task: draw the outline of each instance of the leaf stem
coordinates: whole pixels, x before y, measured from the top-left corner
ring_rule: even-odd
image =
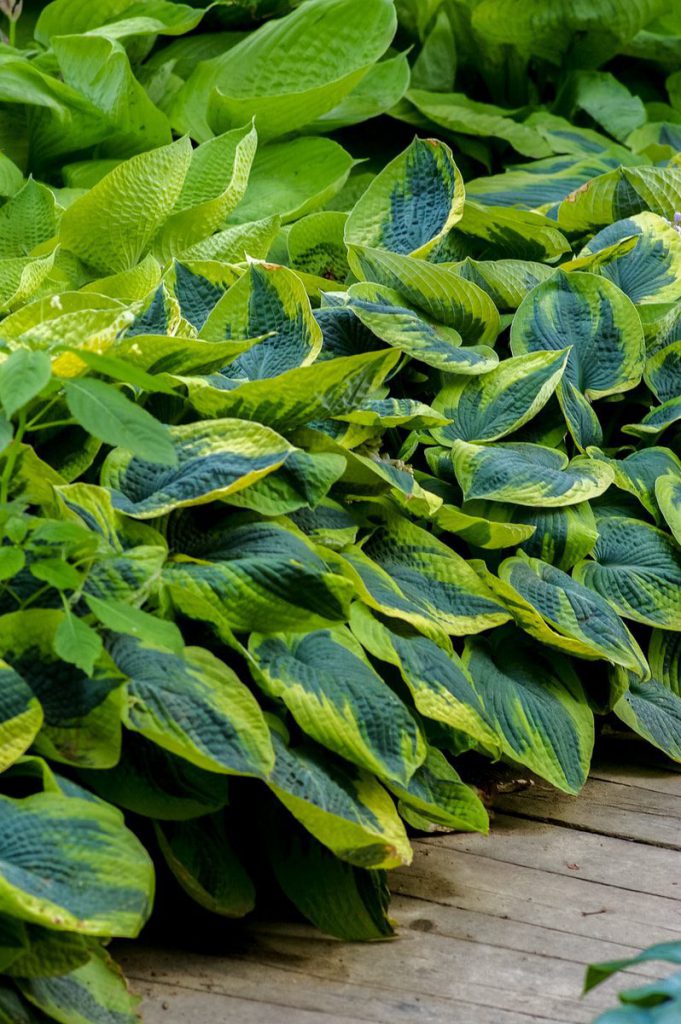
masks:
[[[16,20],[10,18],[8,19],[9,23],[8,36],[9,45],[14,48],[16,45],[16,32],[17,24]]]

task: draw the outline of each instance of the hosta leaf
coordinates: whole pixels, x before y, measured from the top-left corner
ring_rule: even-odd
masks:
[[[324,452],[309,454],[302,450],[294,450],[282,467],[257,481],[249,487],[226,497],[225,501],[235,507],[252,510],[262,515],[274,516],[287,514],[303,509],[313,509],[322,501],[344,473],[345,460],[342,455]]]
[[[488,206],[468,200],[465,205],[463,217],[454,230],[454,236],[461,236],[473,246],[475,256],[482,260],[521,257],[529,261],[545,260],[551,263],[570,251],[570,244],[552,220],[536,212],[504,207]]]
[[[661,512],[668,527],[679,545],[681,545],[681,473],[668,473],[658,478],[655,483],[655,496]]]
[[[170,145],[138,155],[117,166],[86,194],[71,205],[63,216],[60,231],[61,244],[101,274],[132,269],[147,252],[154,237],[181,193],[191,160],[191,145],[186,138]]]
[[[646,121],[646,111],[641,97],[632,95],[623,83],[607,72],[582,70],[570,76],[565,85],[561,100],[561,106],[569,106],[572,116],[576,109],[584,111],[612,136],[622,141]]]
[[[446,372],[462,374],[486,373],[498,364],[498,357],[492,349],[484,345],[461,347],[461,337],[456,329],[435,322],[409,308],[400,293],[389,287],[367,283],[351,285],[349,307],[364,326],[382,340],[413,358]]]
[[[63,975],[86,963],[91,957],[91,945],[85,936],[51,930],[38,925],[22,925],[23,931],[28,945],[14,958],[7,970],[8,975],[19,979],[50,978]],[[10,922],[16,919],[6,918]]]
[[[599,273],[614,282],[635,304],[676,302],[681,296],[681,286],[679,282],[679,268],[681,264],[681,236],[665,218],[651,212],[643,212],[624,220],[620,220],[596,234],[583,250],[583,254],[593,254],[627,237],[636,236],[639,240],[633,249],[616,259],[599,268]]]
[[[26,349],[16,349],[0,365],[0,401],[7,417],[12,418],[17,411],[26,405],[42,391],[50,381],[52,372],[49,356],[43,352]]]
[[[311,749],[288,747],[274,729],[272,735],[276,757],[275,766],[270,776],[269,787],[282,803],[315,838],[342,859],[359,867],[370,868],[388,868],[411,862],[412,853],[406,833],[391,799],[375,777],[352,766],[322,758]]]
[[[47,242],[56,235],[58,223],[58,212],[52,192],[45,186],[31,179],[0,209],[0,259],[28,256],[42,243]]]
[[[126,829],[121,812],[101,802],[47,792],[17,800],[0,796],[0,905],[3,911],[28,922],[90,935],[134,937],[149,916],[153,894],[153,869],[150,859],[137,839]]]
[[[229,668],[209,652],[197,647],[188,647],[181,654],[161,649],[132,637],[118,636],[109,645],[111,657],[127,679],[127,707],[124,714],[125,725],[173,753],[206,770],[262,777],[267,774],[274,762],[268,728],[255,699]]]
[[[609,517],[598,522],[599,537],[592,553],[593,561],[582,561],[574,569],[575,579],[593,589],[607,600],[621,616],[653,626],[681,630],[681,553],[678,546],[671,537],[649,524],[632,519]]]
[[[288,231],[286,242],[291,266],[296,270],[317,276],[329,281],[344,281],[349,273],[344,235],[344,230],[348,215],[337,211],[325,210],[310,214],[293,223]]]
[[[450,444],[458,439],[474,442],[494,441],[515,431],[531,419],[546,403],[561,380],[568,356],[568,351],[537,352],[504,360],[488,373],[481,377],[470,378],[447,385],[434,399],[434,408],[452,421],[449,425],[430,430],[438,444]]]
[[[568,571],[581,559],[591,553],[598,537],[598,532],[594,515],[588,502],[554,509],[526,509],[519,506],[502,506],[496,502],[490,511],[491,515],[508,511],[515,522],[531,524],[534,532],[530,538],[523,541],[521,547],[527,554],[556,566],[564,571]]]
[[[624,684],[624,692],[613,710],[628,726],[674,760],[681,761],[681,649],[679,633],[654,629],[652,633],[648,655],[651,671],[651,678],[644,682],[618,669],[616,673],[617,681]]]
[[[382,60],[370,67],[357,86],[334,107],[307,126],[306,131],[330,132],[374,118],[389,111],[404,95],[409,86],[410,70],[407,54],[403,53]]]
[[[210,120],[216,131],[240,125],[255,114],[261,136],[267,138],[294,131],[332,108],[357,85],[363,76],[388,47],[395,30],[395,13],[392,3],[384,0],[348,0],[325,0],[300,7],[283,19],[270,22],[248,36],[219,59],[215,93],[211,97]],[[190,78],[184,88],[189,92],[196,87]]]
[[[211,235],[223,226],[228,216],[244,195],[257,144],[257,136],[254,126],[248,125],[207,141],[194,149],[181,192],[170,216],[166,221],[155,241],[155,249],[165,256],[183,251]]]
[[[593,179],[608,172],[611,165],[598,154],[593,153],[588,155],[582,154],[580,159],[573,156],[554,156],[524,164],[517,165],[500,174],[494,174],[474,179],[466,183],[466,191],[469,198],[484,205],[515,207],[532,210],[545,208],[561,201]],[[568,125],[569,132],[575,130]]]
[[[216,375],[204,378],[185,378],[190,402],[202,416],[233,416],[256,421],[287,432],[313,420],[346,415],[361,406],[365,398],[379,386],[398,361],[398,353],[383,350],[329,360],[287,370],[277,375],[275,390],[270,379],[247,381],[227,390],[219,385],[226,380]]]
[[[428,638],[413,631],[389,628],[360,603],[354,603],[351,613],[351,627],[361,644],[372,656],[395,666],[409,690],[419,713],[426,718],[440,722],[467,735],[480,747],[497,757],[500,751],[498,739],[472,683],[470,676],[457,654]]]
[[[197,821],[155,823],[155,830],[160,849],[168,866],[179,883],[194,901],[211,912],[230,918],[241,918],[255,907],[255,889],[249,876],[229,843],[223,815],[215,814],[203,817]]]
[[[117,1024],[137,1024],[139,1017],[137,1013],[138,997],[131,994],[120,970],[103,950],[98,950],[86,964],[60,977],[48,978],[35,978],[19,981],[19,987],[26,998],[60,1024],[102,1024],[115,1020]]]
[[[461,93],[440,93],[411,88],[406,96],[417,109],[431,121],[452,132],[481,137],[492,137],[506,141],[516,150],[524,155],[537,158],[551,155],[551,149],[545,140],[535,129],[516,122],[509,115],[513,113],[491,104],[476,102]]]
[[[426,762],[418,769],[406,788],[391,783],[390,788],[399,798],[398,809],[404,820],[413,827],[427,831],[489,832],[488,814],[480,798],[471,787],[462,782],[459,776],[442,753],[434,747],[429,747]]]
[[[576,793],[586,783],[594,740],[593,715],[578,677],[567,661],[555,656],[545,660],[537,648],[517,639],[503,641],[500,635],[498,645],[481,639],[467,640],[463,661],[498,736],[505,755],[529,768],[565,792]]]
[[[303,915],[322,931],[347,941],[361,941],[385,939],[395,934],[387,914],[389,893],[384,873],[355,867],[337,858],[322,845],[304,834],[291,833],[290,825],[275,820],[274,831],[275,839],[269,851],[272,868],[282,890]]]
[[[172,466],[177,464],[177,455],[167,427],[154,418],[149,412],[125,397],[123,393],[104,381],[92,379],[79,379],[66,382],[64,386],[65,398],[71,414],[77,422],[96,438],[114,446],[120,446],[155,465]]]
[[[331,570],[303,535],[273,523],[259,522],[218,530],[192,545],[186,536],[183,547],[195,553],[195,557],[183,556],[165,566],[164,581],[174,604],[186,615],[211,623],[229,644],[232,630],[242,631],[258,630],[265,622],[271,630],[301,630],[327,626],[331,622],[340,622],[346,619],[354,588],[351,582]]]
[[[530,292],[521,305],[512,324],[511,345],[514,354],[564,348],[567,344],[571,345],[564,377],[557,391],[573,438],[582,449],[601,440],[599,424],[593,425],[588,400],[629,390],[640,382],[645,363],[645,344],[640,320],[632,301],[610,281],[587,273],[574,272],[567,274],[559,272]]]
[[[265,339],[255,344],[235,359],[224,372],[236,380],[254,380],[270,378],[296,366],[308,365],[316,359],[322,344],[321,330],[315,320],[302,281],[289,269],[278,265],[251,263],[247,271],[226,293],[218,302],[203,325],[200,336],[209,341],[257,339],[265,334]]]
[[[5,313],[16,308],[25,302],[37,292],[52,270],[55,258],[55,251],[49,255],[42,257],[21,257],[0,259],[0,311]]]
[[[35,738],[43,722],[43,710],[31,688],[17,672],[5,662],[0,662],[0,772],[7,768],[28,749]]]
[[[5,662],[15,670],[30,689],[42,708],[43,725],[35,743],[36,750],[55,760],[84,767],[106,768],[115,765],[120,755],[121,733],[120,718],[124,697],[121,687],[123,677],[109,657],[102,652],[96,660],[91,676],[60,659],[53,646],[57,632],[65,617],[63,611],[29,609],[0,616],[0,651]]]
[[[230,217],[231,223],[240,224],[276,216],[284,223],[297,220],[304,215],[322,207],[342,189],[355,162],[349,153],[332,139],[305,137],[279,143],[273,143],[260,149],[253,162],[245,195]],[[305,175],[300,174],[301,166],[306,167]]]
[[[406,707],[370,666],[360,646],[348,630],[340,628],[301,634],[277,635],[252,634],[248,644],[256,669],[256,678],[267,694],[282,701],[303,730],[322,746],[380,777],[406,784],[425,757],[426,751],[418,726]]]
[[[280,228],[280,219],[274,216],[228,227],[191,246],[182,253],[182,258],[200,260],[219,260],[230,264],[244,261],[248,257],[255,259],[265,259]]]
[[[678,399],[681,394],[681,341],[674,341],[651,354],[646,363],[644,375],[646,382],[660,402],[664,403]]]
[[[583,658],[592,659],[601,658],[630,669],[639,676],[647,674],[647,665],[638,645],[610,604],[599,595],[560,570],[537,559],[517,555],[505,560],[500,566],[498,579],[487,573],[482,574],[488,585],[505,601],[517,624],[540,642]]]
[[[593,498],[605,492],[613,480],[614,470],[607,464],[580,455],[571,461],[560,451],[529,443],[505,443],[487,447],[454,440],[452,448],[452,463],[458,480],[466,499],[485,498],[522,505],[558,507],[574,504]]]
[[[553,269],[541,263],[514,259],[488,260],[477,261],[467,257],[464,261],[452,267],[459,275],[471,281],[487,292],[492,300],[500,311],[515,310],[527,294],[537,285],[552,275]]]
[[[456,534],[472,546],[492,550],[507,547],[516,547],[531,537],[535,529],[533,525],[499,521],[493,518],[494,508],[499,507],[495,504],[493,508],[485,509],[485,515],[480,514],[476,502],[468,502],[465,509],[449,504],[443,504],[435,513],[434,520],[443,531]]]
[[[374,179],[354,207],[347,221],[345,237],[347,243],[392,251],[400,254],[424,257],[463,215],[464,184],[449,147],[434,139],[423,140],[416,138],[407,149],[387,165]]]
[[[164,468],[120,449],[111,452],[102,469],[102,484],[111,489],[113,506],[128,515],[143,519],[156,517],[173,509],[210,502],[247,487],[284,464],[296,449],[272,430],[259,424],[233,419],[223,419],[169,428],[177,459],[176,467]]]
[[[387,525],[378,529],[360,549],[346,549],[343,555],[359,578],[361,599],[371,607],[383,613],[410,623],[426,634],[438,640],[443,634],[462,635],[491,628],[507,620],[508,614],[463,558],[427,532],[400,517],[393,516]]]
[[[486,292],[473,283],[467,281],[448,268],[428,263],[426,261],[381,250],[362,247],[350,247],[350,261],[353,271],[364,280],[372,281],[399,292],[409,305],[421,310],[431,319],[458,332],[465,343],[493,344],[499,331],[499,317],[496,308]]]
[[[614,482],[617,487],[635,496],[641,504],[656,520],[659,526],[663,525],[663,517],[657,502],[656,491],[658,479],[669,474],[676,476],[681,474],[681,460],[669,449],[658,445],[636,451],[622,459],[609,459],[596,449],[592,453],[594,457],[608,462],[614,471]]]

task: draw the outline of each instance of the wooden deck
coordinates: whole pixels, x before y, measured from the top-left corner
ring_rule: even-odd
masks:
[[[681,773],[653,761],[628,767],[620,746],[617,760],[600,760],[580,798],[564,797],[542,786],[498,798],[491,837],[451,835],[418,840],[413,867],[393,873],[394,913],[401,937],[388,943],[343,945],[300,925],[257,925],[246,929],[235,954],[211,957],[119,944],[116,951],[136,991],[143,995],[145,1024],[519,1024],[590,1024],[599,1011],[613,1004],[613,982],[580,999],[584,967],[590,961],[619,958],[655,942],[681,939]],[[643,977],[659,976],[657,964],[638,968],[629,980],[637,985]]]

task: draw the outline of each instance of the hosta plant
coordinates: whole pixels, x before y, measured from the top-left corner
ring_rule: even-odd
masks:
[[[663,3],[627,4],[627,18],[590,6],[587,38],[573,4],[551,4],[545,32],[526,34],[535,4],[333,0],[224,2],[213,5],[54,2],[2,6],[11,21],[0,54],[0,671],[0,1024],[133,1022],[136,1008],[105,947],[110,937],[135,937],[152,912],[155,861],[166,901],[228,918],[242,917],[278,891],[319,927],[344,939],[391,936],[385,871],[411,861],[408,830],[487,830],[487,810],[466,779],[471,758],[520,764],[570,794],[587,778],[596,727],[616,723],[681,761],[681,274],[681,173],[674,152],[678,20]],[[652,64],[647,106],[601,65],[624,56]],[[528,91],[513,109],[494,107],[504,79]],[[483,39],[488,57],[484,82],[475,75],[472,54]]]

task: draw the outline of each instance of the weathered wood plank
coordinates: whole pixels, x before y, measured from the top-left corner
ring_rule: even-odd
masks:
[[[676,784],[668,786],[665,793],[616,781],[592,778],[579,796],[567,796],[544,784],[537,784],[521,792],[498,796],[494,804],[500,811],[550,823],[562,824],[597,834],[627,839],[675,850],[681,850],[681,775],[672,777]]]

